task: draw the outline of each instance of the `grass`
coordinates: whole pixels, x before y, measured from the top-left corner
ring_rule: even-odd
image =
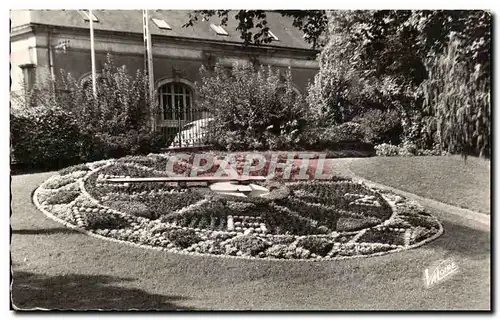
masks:
[[[373,181],[422,196],[460,207],[488,214],[490,213],[490,184],[491,174],[489,161],[470,157],[466,161],[458,156],[434,157],[379,157],[364,159],[358,159],[350,164],[350,168],[355,174]]]
[[[329,262],[308,262],[244,260],[179,255],[137,248],[93,238],[67,229],[45,217],[30,201],[31,192],[53,173],[45,174],[13,176],[12,181],[11,251],[13,275],[12,298],[15,305],[20,308],[42,307],[52,309],[162,309],[243,310],[397,310],[490,309],[490,259],[489,232],[479,230],[473,225],[462,225],[452,220],[443,221],[446,233],[436,240],[420,248],[379,257]],[[451,255],[457,263],[460,270],[457,274],[429,289],[425,288],[423,278],[424,268]]]

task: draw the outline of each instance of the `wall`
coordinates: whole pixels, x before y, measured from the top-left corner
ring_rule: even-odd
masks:
[[[155,82],[158,83],[167,78],[172,78],[176,75],[192,83],[199,81],[199,70],[202,65],[208,63],[207,56],[212,55],[218,61],[228,66],[237,61],[247,61],[255,59],[258,64],[271,65],[284,71],[290,66],[294,84],[301,93],[306,93],[308,81],[312,81],[318,70],[318,63],[311,59],[311,53],[303,50],[267,48],[262,48],[242,50],[240,46],[161,37],[153,37],[154,72]],[[90,37],[87,30],[64,29],[47,26],[20,26],[11,38],[11,93],[21,93],[23,74],[20,66],[26,64],[35,64],[36,78],[39,83],[50,76],[49,49],[52,46],[54,75],[58,77],[61,72],[70,73],[76,80],[89,75],[91,70]],[[125,65],[131,74],[144,67],[142,34],[135,34],[113,33],[101,31],[95,31],[96,69],[102,68],[108,53],[112,54],[115,64],[119,66]],[[57,48],[65,41],[70,41],[66,51]]]
[[[10,61],[11,67],[10,73],[11,81],[11,92],[19,92],[22,88],[23,75],[22,70],[20,66],[30,64],[37,65],[36,46],[36,37],[28,35],[19,39],[11,43]]]
[[[294,83],[301,92],[305,92],[308,81],[312,80],[318,69],[317,61],[306,60],[302,55],[295,59],[291,53],[285,51],[268,53],[264,50],[258,54],[250,53],[240,50],[234,50],[234,48],[196,42],[183,42],[178,40],[153,38],[154,75],[156,83],[164,78],[172,78],[175,72],[180,72],[182,77],[192,82],[199,81],[199,69],[206,60],[207,52],[213,55],[222,63],[229,65],[236,61],[248,61],[250,56],[257,56],[260,64],[271,65],[284,69],[291,65]],[[107,53],[112,53],[116,65],[125,65],[131,73],[144,67],[142,38],[135,35],[125,36],[121,35],[112,37],[95,32],[96,68],[100,69],[105,61]],[[68,71],[77,79],[88,74],[91,70],[90,44],[89,35],[78,33],[66,33],[60,32],[53,35],[51,40],[53,44],[66,40],[70,41],[67,52],[54,51],[54,66],[57,74],[61,68]],[[45,34],[37,34],[37,40],[40,45],[36,48],[44,48],[41,44],[47,42]]]

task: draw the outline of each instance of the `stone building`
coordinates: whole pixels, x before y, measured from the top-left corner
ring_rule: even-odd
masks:
[[[160,10],[149,10],[155,84],[158,91],[160,104],[181,103],[187,110],[196,98],[194,83],[199,80],[199,70],[202,65],[213,65],[218,62],[228,66],[237,61],[248,61],[260,65],[268,65],[284,69],[291,67],[293,82],[298,92],[304,93],[308,83],[318,71],[318,65],[315,59],[317,53],[304,39],[303,33],[292,25],[292,21],[274,13],[268,13],[268,23],[273,39],[271,43],[258,46],[243,47],[239,32],[236,30],[237,22],[231,13],[227,27],[221,27],[219,18],[214,17],[207,21],[199,21],[192,27],[182,27],[188,20],[188,11]],[[143,17],[142,10],[98,10],[92,11],[93,18],[85,10],[11,10],[11,91],[16,92],[22,89],[21,83],[24,78],[28,86],[44,75],[54,74],[57,78],[60,71],[70,72],[72,76],[80,81],[89,81],[91,66],[89,19],[93,19],[95,44],[96,70],[99,71],[106,59],[106,54],[111,53],[117,65],[125,65],[130,72],[144,68]]]

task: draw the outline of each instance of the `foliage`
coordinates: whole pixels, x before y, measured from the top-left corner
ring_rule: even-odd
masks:
[[[434,117],[426,124],[429,131],[436,130],[437,140],[441,147],[451,153],[478,155],[482,157],[491,157],[491,123],[490,70],[484,69],[486,65],[477,64],[472,71],[465,58],[466,54],[463,50],[461,41],[454,37],[454,41],[450,43],[445,53],[429,59],[428,66],[430,71],[429,77],[422,85],[423,93],[425,97],[425,105]]]
[[[239,250],[243,252],[244,254],[253,256],[266,249],[272,244],[256,236],[250,235],[245,235],[243,236],[237,237],[230,240],[230,244],[235,247]]]
[[[155,219],[156,217],[152,213],[148,206],[144,203],[140,201],[122,201],[111,201],[106,203],[106,205],[115,208],[121,212],[129,213],[135,216],[148,218],[149,219]]]
[[[172,242],[176,245],[182,248],[186,248],[192,245],[201,241],[201,239],[196,233],[196,232],[190,229],[172,229],[164,233],[165,236]]]
[[[353,120],[360,124],[366,141],[367,142],[375,144],[385,143],[398,144],[401,142],[400,137],[403,132],[400,120],[399,115],[395,110],[382,111],[378,109],[368,109]]]
[[[64,168],[58,171],[58,172],[61,176],[76,172],[81,171],[88,171],[91,169],[85,164],[78,164],[76,165]]]
[[[260,67],[257,71],[250,63],[240,64],[235,62],[230,72],[221,64],[216,65],[215,70],[211,72],[203,68],[201,70],[202,81],[197,85],[200,98],[197,107],[201,110],[209,110],[215,120],[211,122],[213,126],[210,141],[216,147],[220,147],[229,150],[254,149],[285,149],[298,140],[299,133],[304,123],[303,119],[305,110],[301,97],[296,94],[293,88],[290,69],[285,73],[283,80],[279,72],[269,67]]]
[[[348,149],[351,150],[358,150],[371,149],[371,146],[365,143],[365,133],[360,125],[354,122],[345,122],[341,124],[332,125],[322,128],[310,128],[302,134],[301,144],[307,149],[334,150]]]
[[[84,211],[80,213],[84,226],[89,229],[118,229],[127,227],[129,224],[128,220],[124,217],[120,215],[113,213],[104,213],[99,210],[92,210],[88,211]]]
[[[38,165],[53,162],[67,162],[117,157],[128,154],[145,153],[157,148],[161,142],[151,130],[149,116],[149,99],[146,95],[144,75],[139,71],[132,77],[124,66],[117,67],[109,54],[99,74],[96,96],[93,94],[91,86],[88,82],[80,83],[69,74],[63,72],[57,81],[50,78],[40,82],[21,99],[23,106],[12,114],[12,141],[13,155],[17,159]]]
[[[380,220],[375,218],[369,217],[361,218],[341,217],[337,222],[337,226],[336,230],[339,231],[350,231],[363,229],[377,224],[381,222]]]
[[[331,131],[326,131],[328,136],[330,134],[330,141],[345,142],[360,142],[365,140],[365,134],[362,129],[363,129],[359,124],[352,122],[345,122],[341,124],[333,127]]]
[[[58,190],[58,191],[46,199],[46,204],[52,205],[57,204],[65,204],[69,203],[74,200],[78,197],[80,193],[76,191],[60,190]]]
[[[433,149],[418,149],[416,144],[409,142],[405,142],[399,145],[393,145],[385,143],[375,146],[376,154],[378,156],[439,156],[449,154],[445,151],[441,151],[439,145],[435,145]]]
[[[313,48],[321,47],[324,41],[324,35],[327,25],[327,19],[324,10],[277,10],[275,11],[285,17],[289,17],[293,19],[293,26],[304,32],[306,41],[312,44]],[[263,10],[238,10],[234,17],[238,23],[236,30],[239,31],[245,46],[252,44],[270,43],[273,39],[268,33],[269,29],[267,21],[267,12]],[[189,20],[185,23],[183,27],[187,27],[192,26],[201,18],[205,21],[216,15],[220,18],[221,25],[226,26],[229,18],[230,10],[195,10],[189,14]]]
[[[332,242],[327,240],[327,239],[316,237],[307,237],[309,238],[304,238],[300,239],[297,243],[297,246],[300,246],[306,249],[310,252],[322,256],[326,256],[333,246]]]
[[[71,176],[64,176],[56,175],[44,182],[43,187],[47,189],[57,189],[67,185],[71,183],[75,182],[75,178]]]
[[[20,163],[36,166],[53,167],[66,165],[83,160],[80,156],[81,151],[84,147],[81,143],[81,135],[77,121],[66,111],[60,108],[47,105],[41,105],[38,107],[29,108],[18,112],[11,113],[11,155],[14,160]]]
[[[279,244],[271,247],[266,250],[266,254],[271,257],[275,258],[288,259],[306,259],[310,256],[310,252],[306,249],[299,247],[295,248],[295,247],[283,244]]]
[[[320,71],[309,88],[308,103],[323,122],[328,124],[348,121],[363,109],[397,110],[403,131],[403,141],[414,142],[420,149],[427,149],[436,142],[453,152],[487,155],[489,147],[488,137],[489,101],[490,75],[489,71],[491,51],[491,16],[489,12],[460,10],[450,11],[406,11],[381,10],[377,11],[329,11],[328,42],[319,57]],[[439,108],[433,105],[441,103],[436,99],[447,99],[446,89],[456,91],[460,88],[459,78],[464,84],[470,82],[469,89],[453,96],[465,96],[470,107],[463,107],[463,113],[453,120],[456,125],[438,138],[428,127],[437,126],[434,116]],[[459,54],[455,60],[459,62],[453,73],[446,73],[443,53],[450,43],[455,43]],[[453,86],[443,85],[452,75],[456,80]],[[463,120],[473,114],[481,120]],[[462,138],[458,137],[457,131],[463,131]],[[444,120],[440,113],[441,129]],[[472,121],[479,122],[472,126]]]

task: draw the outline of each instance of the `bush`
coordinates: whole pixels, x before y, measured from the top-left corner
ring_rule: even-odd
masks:
[[[91,169],[85,164],[79,164],[73,166],[67,167],[58,171],[58,172],[61,176],[69,174],[74,172],[81,171],[88,171]]]
[[[320,143],[326,147],[335,147],[336,144],[346,142],[352,142],[359,143],[364,140],[364,135],[360,125],[356,123],[351,122],[347,122],[342,124],[327,128],[321,130],[320,137]]]
[[[296,249],[295,247],[283,244],[279,244],[271,247],[266,250],[266,254],[270,257],[284,259],[282,258],[291,259],[295,258],[298,259],[306,259],[310,256],[310,252],[306,249],[298,247]]]
[[[475,41],[473,48],[464,48],[464,42],[457,35],[453,35],[446,49],[442,54],[433,56],[426,62],[429,70],[429,77],[422,83],[421,87],[424,97],[424,105],[435,118],[427,124],[427,130],[436,132],[436,141],[442,149],[452,153],[460,153],[464,155],[474,155],[489,158],[491,154],[491,136],[492,132],[491,117],[491,71],[489,67],[491,56],[489,45],[489,39],[485,37]],[[479,57],[471,53],[481,47],[485,50],[482,63],[470,63]]]
[[[182,248],[186,248],[192,245],[201,241],[202,239],[197,235],[195,231],[189,229],[185,230],[181,229],[173,229],[164,233],[165,236],[173,243],[177,246],[181,247]]]
[[[51,168],[65,166],[82,160],[81,153],[83,147],[81,143],[82,136],[75,118],[69,113],[58,107],[48,106],[39,106],[37,107],[30,107],[18,112],[11,113],[11,157],[17,162],[23,164],[30,164],[36,167],[40,167]]]
[[[370,143],[377,144],[385,143],[398,144],[401,142],[401,137],[403,130],[398,112],[391,110],[383,111],[376,109],[370,109],[354,119],[361,127],[365,141]]]
[[[50,205],[59,204],[65,204],[69,203],[74,200],[79,196],[80,192],[78,191],[61,190],[56,193],[52,195],[46,200],[46,204]]]
[[[302,247],[306,249],[312,253],[317,254],[321,256],[326,256],[333,246],[333,242],[326,239],[314,237],[309,237],[301,239],[300,239],[297,244],[297,245]]]
[[[97,212],[92,211],[90,212],[81,212],[82,219],[86,227],[90,229],[118,229],[123,228],[129,226],[127,219],[120,215],[112,213],[104,213],[99,211]]]
[[[356,218],[346,217],[342,217],[338,219],[337,224],[336,231],[342,232],[347,231],[351,231],[358,230],[373,226],[381,222],[381,220],[372,217]]]
[[[383,143],[384,144],[377,145],[374,147],[376,151],[376,155],[379,156],[398,156],[399,154],[399,148],[400,147],[389,144]]]
[[[376,156],[443,156],[449,154],[445,151],[441,151],[437,145],[432,149],[417,149],[417,147],[414,143],[406,142],[398,146],[393,145],[389,144],[381,144],[374,147],[376,151]]]
[[[137,201],[114,201],[107,203],[107,205],[116,209],[119,211],[137,216],[144,217],[150,219],[156,219],[157,215],[152,212],[148,206],[141,202]]]
[[[365,133],[361,125],[355,122],[347,122],[337,125],[331,125],[327,127],[321,127],[309,129],[301,135],[301,145],[309,150],[353,150],[373,152],[373,145],[370,143],[366,143]]]
[[[210,72],[202,68],[201,73],[202,80],[198,87],[200,98],[197,106],[199,110],[210,112],[215,120],[211,124],[210,142],[217,148],[232,150],[252,149],[256,150],[279,149],[286,149],[294,145],[304,124],[305,106],[300,95],[297,95],[292,86],[290,69],[286,72],[283,80],[278,72],[262,66],[257,70],[250,64],[241,64],[235,63],[229,73],[223,65],[217,65],[214,71]]]
[[[47,165],[62,166],[78,162],[120,157],[129,154],[145,154],[158,149],[165,144],[160,135],[152,132],[150,124],[150,104],[145,89],[146,77],[139,70],[134,76],[130,75],[124,66],[117,68],[109,54],[107,60],[99,73],[96,97],[88,83],[80,83],[69,75],[62,73],[59,81],[48,80],[37,84],[31,92],[27,92],[22,100],[25,107],[11,114],[12,154],[16,161],[41,166]]]
[[[248,236],[243,236],[237,237],[231,240],[230,244],[247,255],[251,255],[253,256],[267,249],[271,244],[262,239],[255,236],[250,235]]]
[[[75,181],[74,177],[70,176],[54,176],[49,179],[42,184],[43,188],[50,189],[57,189],[69,184],[75,182]]]

